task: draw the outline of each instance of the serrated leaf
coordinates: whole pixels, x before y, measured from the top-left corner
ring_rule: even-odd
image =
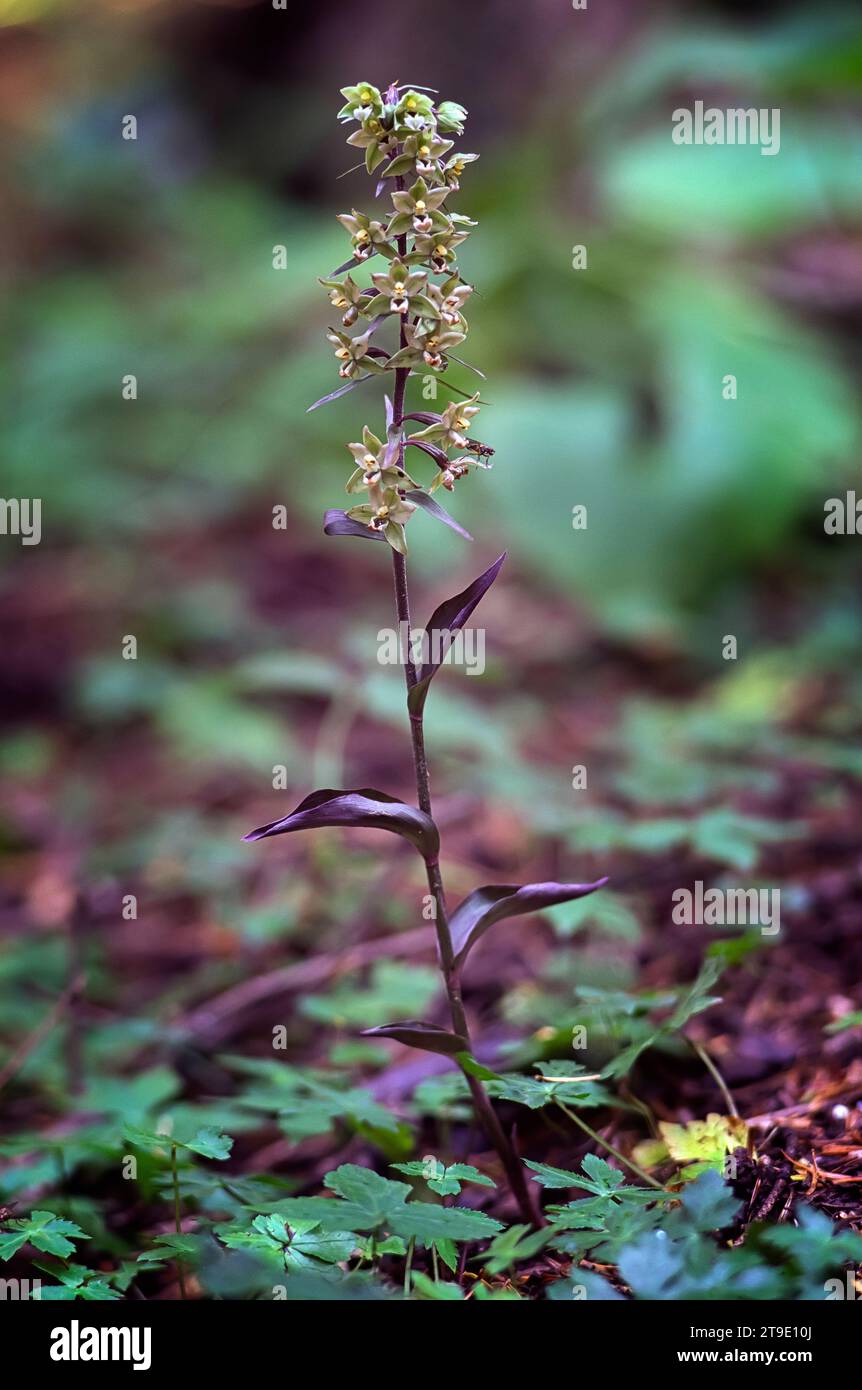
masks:
[[[199,1130],[193,1139],[185,1143],[185,1148],[201,1156],[216,1160],[224,1160],[229,1159],[233,1145],[233,1138],[221,1133],[215,1127],[204,1127]]]
[[[425,1245],[441,1240],[464,1241],[489,1238],[502,1229],[500,1222],[483,1213],[465,1208],[436,1206],[429,1203],[414,1201],[406,1205],[392,1217],[391,1231],[407,1239],[415,1238]]]
[[[410,806],[387,794],[370,788],[347,789],[321,789],[308,796],[288,816],[262,826],[243,837],[246,841],[254,841],[300,830],[338,826],[367,827],[386,830],[400,835],[412,843],[425,858],[433,858],[439,850],[439,834],[432,819],[416,807]]]
[[[532,1230],[527,1224],[516,1224],[494,1237],[487,1251],[476,1259],[481,1260],[484,1269],[491,1275],[501,1274],[518,1262],[530,1258],[543,1248],[550,1238],[552,1233],[546,1229]]]

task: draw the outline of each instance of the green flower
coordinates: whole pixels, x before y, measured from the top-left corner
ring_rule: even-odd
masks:
[[[383,111],[383,99],[379,90],[370,83],[361,83],[354,86],[342,88],[341,92],[345,99],[346,104],[338,114],[338,119],[343,122],[354,119],[364,122],[373,117],[379,117]]]
[[[434,105],[430,96],[408,88],[401,96],[395,108],[395,118],[396,128],[400,131],[434,133]]]
[[[401,436],[397,434],[384,443],[366,426],[363,431],[362,443],[352,443],[347,446],[357,465],[346,485],[346,490],[350,495],[367,490],[371,501],[376,507],[383,504],[383,490],[407,483],[411,486],[418,486],[400,465]]]
[[[442,175],[441,160],[453,147],[453,142],[441,139],[435,134],[411,134],[404,139],[401,152],[386,169],[386,176],[391,177],[408,175],[415,171],[417,176],[439,183]]]
[[[368,356],[369,340],[373,329],[369,329],[366,333],[353,339],[348,335],[331,329],[326,338],[336,348],[335,355],[340,364],[339,374],[342,378],[351,379],[359,375],[361,370],[378,373],[384,370],[374,359]]]
[[[434,228],[446,229],[450,225],[448,217],[438,211],[449,195],[449,187],[444,186],[430,190],[424,179],[419,178],[409,191],[396,191],[391,194],[395,214],[387,229],[387,237],[391,238],[402,235],[412,230],[415,234],[429,234]]]
[[[479,156],[473,153],[456,154],[450,158],[443,167],[443,179],[452,191],[458,191],[460,187],[460,180],[466,166],[478,160]]]
[[[423,318],[431,317],[452,327],[457,327],[466,332],[466,323],[463,317],[463,306],[473,291],[471,286],[460,282],[458,276],[452,276],[441,286],[429,284],[424,295],[431,306],[432,315],[423,314]]]
[[[444,410],[437,421],[418,433],[411,435],[409,439],[428,442],[437,442],[444,448],[467,448],[470,444],[465,432],[469,428],[472,420],[479,412],[480,408],[476,403],[480,393],[476,392],[471,398],[461,402],[451,402]]]
[[[404,527],[412,514],[416,509],[415,505],[403,498],[395,488],[385,488],[378,504],[361,504],[349,510],[347,514],[350,518],[366,524],[370,530],[382,532],[390,546],[401,554],[407,554],[407,548]]]
[[[369,219],[365,214],[358,212],[354,209],[352,214],[339,214],[337,219],[351,235],[355,259],[362,261],[367,259],[377,250],[391,258],[395,253],[387,242],[387,233],[381,222]]]
[[[444,229],[435,229],[429,234],[417,234],[414,243],[414,250],[408,258],[411,263],[428,264],[434,273],[441,274],[451,271],[455,262],[454,249],[468,238],[468,231],[459,231],[452,225]]]
[[[408,326],[406,333],[407,342],[386,364],[386,369],[417,365],[422,362],[432,370],[439,371],[445,368],[447,364],[446,353],[464,341],[466,335],[462,332],[452,329],[442,331],[438,323],[432,321],[431,326]]]
[[[377,296],[368,304],[367,312],[371,315],[386,313],[405,315],[409,312],[415,313],[432,310],[432,305],[424,295],[427,284],[427,274],[423,271],[410,270],[400,262],[392,262],[389,272],[372,274],[372,279],[378,291]]]
[[[319,283],[330,291],[329,298],[333,307],[342,312],[342,322],[345,327],[351,326],[356,320],[362,310],[364,297],[368,295],[367,291],[358,286],[348,274],[342,282],[336,279],[320,279]]]
[[[442,103],[437,107],[436,114],[438,126],[441,131],[453,132],[459,135],[463,133],[464,125],[467,115],[467,109],[458,103],[447,101]]]

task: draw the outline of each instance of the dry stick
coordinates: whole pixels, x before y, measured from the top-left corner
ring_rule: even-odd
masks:
[[[522,1167],[481,1082],[461,1068],[470,1090],[475,1111],[482,1127],[499,1155],[523,1218],[530,1224],[545,1224],[537,1203],[530,1194]],[[472,1050],[449,927],[444,888],[438,856],[424,856],[429,888],[436,904],[436,926],[440,966],[444,979],[454,1031],[466,1040],[468,1052]],[[393,549],[394,580],[399,631],[408,634],[408,644],[403,656],[408,695],[419,679],[409,650],[410,612],[406,561],[403,555]],[[419,808],[431,818],[430,778],[424,740],[423,715],[410,711],[409,718]],[[399,429],[403,421],[405,388],[410,368],[396,369],[392,428]],[[403,347],[406,336],[402,322],[401,341]],[[403,467],[403,442],[399,461]]]

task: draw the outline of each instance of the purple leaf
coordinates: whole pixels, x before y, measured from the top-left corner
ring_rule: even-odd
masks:
[[[258,828],[243,837],[247,841],[253,841],[299,830],[335,826],[358,826],[382,829],[396,833],[409,840],[425,858],[435,857],[439,849],[439,833],[432,819],[420,810],[382,792],[368,788],[342,790],[324,789],[312,793],[288,816]]]
[[[341,387],[336,389],[319,399],[306,409],[306,413],[310,413],[320,407],[332,401],[337,399],[353,390],[359,385],[371,379],[374,373],[369,373],[362,377],[351,380]]]
[[[586,896],[600,888],[608,881],[606,877],[586,885],[549,882],[524,885],[490,885],[479,888],[465,898],[452,915],[449,923],[455,957],[455,965],[460,967],[474,944],[495,923],[505,918],[526,914]]]
[[[427,493],[420,489],[406,491],[405,495],[407,499],[424,510],[468,540],[473,540],[471,534],[467,531],[441,506]]]
[[[467,1049],[467,1042],[463,1037],[437,1025],[413,1020],[383,1025],[363,1030],[361,1036],[390,1038],[407,1046],[445,1055],[454,1055]]]
[[[378,254],[376,251],[372,250],[368,256],[362,260],[353,257],[348,260],[331,272],[328,278],[332,278],[358,266]],[[363,166],[357,165],[356,169]],[[352,170],[347,172],[353,172]]]
[[[449,463],[448,455],[441,449],[427,441],[410,439],[405,440],[405,444],[420,449],[430,456],[441,470],[447,468]],[[433,416],[428,420],[428,424],[433,422]]]
[[[428,634],[447,631],[454,633],[462,628],[484,595],[494,582],[506,558],[506,551],[497,560],[462,592],[445,601],[434,612],[426,625]],[[422,713],[430,684],[441,663],[430,661],[419,668],[417,683],[411,688],[408,698],[408,706],[411,713],[418,716]]]
[[[355,536],[372,540],[385,541],[383,534],[370,528],[361,522],[347,516],[343,510],[331,509],[326,512],[324,522],[324,533],[329,536]]]

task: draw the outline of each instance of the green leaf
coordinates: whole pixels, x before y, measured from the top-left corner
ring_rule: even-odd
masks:
[[[550,1238],[551,1233],[544,1229],[537,1231],[525,1224],[516,1224],[496,1236],[484,1254],[476,1258],[490,1275],[501,1274],[520,1261],[530,1258],[543,1248]]]
[[[0,1233],[0,1260],[9,1260],[25,1243],[30,1243],[37,1249],[64,1259],[75,1253],[73,1240],[90,1240],[89,1236],[74,1222],[58,1217],[52,1212],[44,1210],[34,1210],[29,1217],[8,1221],[7,1226],[16,1234]]]

